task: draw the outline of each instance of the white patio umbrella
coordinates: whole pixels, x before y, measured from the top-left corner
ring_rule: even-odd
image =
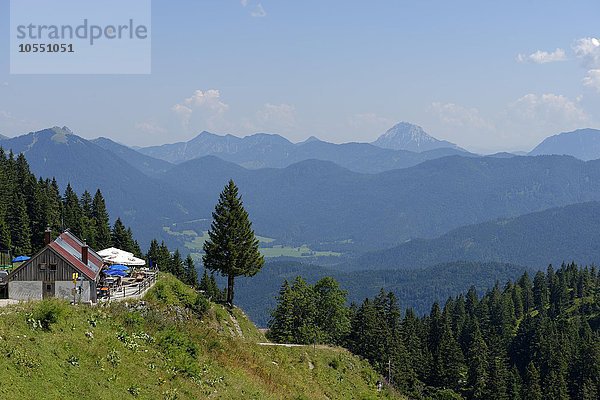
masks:
[[[143,266],[146,264],[145,260],[135,257],[133,253],[127,252],[123,250],[112,247],[98,252],[98,253],[103,259],[103,261],[109,264],[120,264],[128,266]]]

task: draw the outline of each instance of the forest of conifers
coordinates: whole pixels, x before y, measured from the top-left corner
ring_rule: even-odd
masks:
[[[77,236],[87,241],[91,248],[98,250],[114,246],[141,256],[140,247],[134,239],[131,229],[126,227],[118,218],[111,229],[105,201],[99,189],[93,197],[86,191],[79,197],[68,183],[62,197],[56,179],[37,179],[31,172],[26,159],[22,153],[15,157],[11,151],[8,155],[0,146],[0,251],[9,252],[13,255],[31,255],[43,247],[44,230],[48,227],[52,229],[55,235],[67,228]]]
[[[517,281],[495,286],[480,298],[473,286],[467,293],[448,299],[444,305],[434,303],[429,314],[421,317],[409,309],[402,313],[395,295],[383,291],[373,299],[367,299],[360,305],[345,306],[345,294],[331,278],[325,278],[313,285],[306,284],[302,278],[283,285],[270,324],[270,336],[274,341],[308,343],[317,342],[344,345],[354,353],[366,358],[401,391],[415,398],[520,399],[597,399],[600,394],[600,278],[598,268],[582,268],[570,263],[555,271],[550,265],[546,273],[538,272],[533,279],[526,273]]]

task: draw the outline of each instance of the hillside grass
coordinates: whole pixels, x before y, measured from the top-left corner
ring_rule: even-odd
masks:
[[[96,306],[73,306],[58,300],[25,303],[0,309],[0,399],[163,399],[167,400],[207,398],[234,399],[361,399],[401,398],[390,391],[376,392],[376,381],[382,378],[365,362],[340,348],[282,347],[260,346],[266,339],[239,309],[229,310],[219,305],[212,304],[171,276],[165,274],[145,296],[144,301],[122,302]]]

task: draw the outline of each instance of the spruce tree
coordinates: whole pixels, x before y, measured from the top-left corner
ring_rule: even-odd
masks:
[[[80,201],[80,206],[82,211],[81,222],[81,238],[85,240],[89,246],[93,248],[97,248],[96,238],[97,232],[96,222],[93,217],[92,202],[92,198],[89,192],[86,190],[82,195]]]
[[[130,246],[128,233],[126,227],[118,217],[114,224],[112,229],[111,236],[112,246],[120,249],[125,251],[129,251]]]
[[[487,387],[488,383],[489,359],[489,353],[487,345],[484,340],[479,326],[476,321],[473,324],[470,342],[467,355],[468,363],[468,385],[470,390],[471,398],[475,400],[484,400],[488,398],[488,394]]]
[[[157,240],[153,239],[150,244],[149,249],[146,255],[147,262],[150,267],[155,267],[156,264],[159,256],[159,245]]]
[[[112,242],[111,231],[108,212],[107,213],[105,201],[101,192],[97,190],[92,201],[92,215],[95,222],[96,230],[96,234],[95,243],[98,249],[104,249],[110,247]]]
[[[534,363],[530,362],[527,367],[523,386],[522,397],[523,400],[542,400],[542,391],[540,381],[540,377],[539,372]]]
[[[82,234],[82,218],[83,214],[80,206],[79,199],[77,195],[72,188],[70,184],[68,184],[65,190],[63,202],[63,219],[64,229],[69,229],[74,234],[80,238]]]
[[[8,221],[11,232],[11,242],[14,252],[19,255],[31,255],[32,248],[31,245],[31,241],[30,222],[24,198],[20,193],[15,192],[13,196],[13,205],[9,211]]]
[[[183,262],[181,256],[181,255],[178,249],[176,249],[172,257],[171,262],[171,270],[170,272],[176,277],[181,280],[185,281],[185,272]]]
[[[199,290],[204,291],[206,297],[210,298],[214,302],[222,302],[224,297],[222,292],[218,286],[213,272],[209,275],[206,268],[204,268],[204,272],[200,281],[199,286]]]
[[[155,260],[156,264],[161,271],[166,272],[172,272],[171,263],[171,255],[169,250],[166,244],[162,241],[160,246],[159,246],[157,259]]]
[[[291,343],[294,339],[294,302],[291,288],[287,280],[285,280],[280,289],[277,299],[277,307],[272,311],[271,318],[268,325],[269,331],[269,338],[274,341],[280,343]]]
[[[190,286],[194,287],[198,287],[198,279],[195,264],[190,254],[189,253],[185,260],[184,265],[184,274],[185,280],[184,282]]]
[[[339,284],[331,277],[325,277],[318,281],[314,287],[314,291],[316,302],[316,313],[315,322],[324,334],[323,341],[329,344],[336,344],[340,345],[350,330],[350,322],[346,305],[346,297],[347,293],[339,288]]]
[[[221,193],[213,215],[213,220],[209,233],[209,239],[203,244],[203,263],[209,270],[218,272],[227,277],[227,303],[232,307],[234,296],[234,280],[236,276],[254,276],[262,267],[265,261],[258,248],[259,242],[256,238],[250,221],[235,183],[231,180]]]

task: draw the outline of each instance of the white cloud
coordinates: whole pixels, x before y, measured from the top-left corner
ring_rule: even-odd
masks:
[[[168,132],[163,128],[157,124],[153,122],[146,121],[144,122],[139,122],[135,124],[135,129],[151,134],[162,134]]]
[[[264,8],[261,3],[259,3],[255,5],[250,13],[251,16],[257,18],[261,18],[267,16],[267,14]],[[249,0],[240,0],[241,5],[245,8],[249,5]]]
[[[499,108],[493,113],[483,114],[480,110],[453,103],[433,103],[429,109],[430,115],[428,129],[436,135],[446,135],[440,138],[452,141],[463,147],[476,151],[489,152],[511,150],[522,150],[531,148],[550,135],[589,126],[595,124],[595,119],[585,111],[581,103],[584,97],[580,96],[574,99],[559,94],[549,93],[541,94],[529,93]]]
[[[296,126],[296,111],[294,106],[287,104],[280,104],[278,105],[267,103],[262,109],[257,112],[256,118],[259,125],[264,131],[266,127],[270,130],[288,130]]]
[[[267,14],[264,8],[261,3],[258,3],[250,14],[253,17],[262,18],[260,17],[265,17]]]
[[[590,122],[590,116],[580,107],[579,103],[581,97],[574,101],[562,95],[549,93],[540,95],[534,94],[528,94],[518,99],[509,105],[509,117],[513,123],[527,127],[536,132],[548,135],[549,133],[580,128]]]
[[[9,83],[7,82],[0,82],[0,87],[5,87],[9,86]]]
[[[182,125],[187,129],[189,126],[189,124],[193,111],[192,109],[188,107],[181,104],[175,104],[171,109],[181,120]]]
[[[224,113],[230,107],[220,100],[220,91],[215,89],[212,89],[204,91],[200,90],[196,90],[192,96],[184,100],[184,104],[192,108],[207,108],[217,113]]]
[[[213,89],[204,91],[200,90],[196,90],[191,97],[187,98],[182,102],[174,105],[171,109],[180,119],[182,126],[186,129],[194,128],[191,124],[193,117],[197,115],[198,122],[210,129],[218,129],[223,127],[222,118],[225,113],[229,108],[228,104],[224,103],[221,99],[219,90]]]
[[[453,103],[447,103],[443,104],[435,101],[432,105],[433,111],[437,114],[438,118],[446,125],[462,128],[489,129],[493,128],[493,125],[481,116],[478,109],[474,108],[469,108]]]
[[[517,61],[522,62],[520,63],[531,62],[541,64],[553,62],[563,61],[567,60],[566,54],[564,50],[559,48],[552,52],[548,52],[539,50],[533,53],[528,55],[524,54],[519,54],[517,57]]]
[[[41,125],[38,121],[29,120],[15,116],[12,112],[5,110],[0,110],[0,131],[5,134],[8,133],[14,135],[19,135],[33,130]]]
[[[600,67],[600,41],[598,38],[590,37],[585,37],[587,38],[582,38],[575,41],[572,48],[578,58],[583,62],[584,66],[589,68]]]
[[[593,69],[588,71],[587,76],[583,79],[584,85],[594,88],[598,91],[600,92],[600,69]]]

